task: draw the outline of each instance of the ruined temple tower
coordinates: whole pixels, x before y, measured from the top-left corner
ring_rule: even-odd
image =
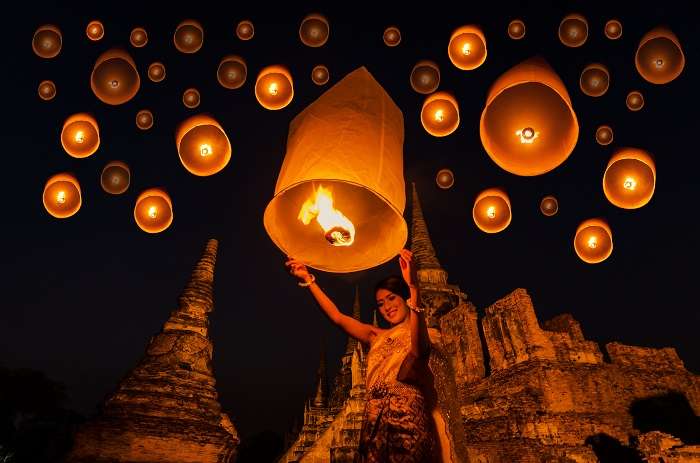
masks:
[[[208,315],[213,309],[213,289],[214,269],[218,244],[216,240],[209,240],[202,257],[195,267],[191,277],[179,299],[178,308],[172,312],[161,332],[152,338],[141,361],[119,384],[115,392],[105,400],[97,417],[85,424],[76,435],[74,448],[67,459],[69,463],[167,462],[172,463],[225,463],[234,461],[239,440],[236,430],[218,402],[212,365],[213,346],[208,333],[209,326]]]

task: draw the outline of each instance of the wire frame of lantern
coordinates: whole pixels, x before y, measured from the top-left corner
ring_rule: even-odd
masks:
[[[487,153],[495,163],[505,170],[514,174],[524,176],[538,175],[551,171],[566,160],[574,148],[578,138],[579,128],[569,95],[562,81],[543,59],[535,58],[516,65],[498,78],[489,91],[480,122],[480,134],[482,143]]]
[[[555,197],[551,195],[547,195],[541,199],[540,204],[540,210],[543,215],[548,216],[554,216],[558,211],[558,201]]]
[[[219,123],[213,118],[207,115],[200,114],[189,118],[181,123],[176,134],[176,146],[181,161],[186,170],[197,176],[207,176],[215,174],[222,170],[229,162],[231,155],[231,147],[228,137]]]
[[[164,80],[166,76],[166,70],[164,64],[160,62],[154,62],[149,65],[147,73],[149,78],[152,82],[160,82]]]
[[[119,49],[111,49],[98,57],[93,69],[90,80],[92,90],[98,99],[107,104],[112,105],[119,105],[125,103],[133,98],[140,88],[140,78],[134,62],[130,55],[126,51]]]
[[[239,39],[246,41],[252,39],[254,36],[254,26],[251,20],[242,20],[237,24],[236,29],[236,34]]]
[[[448,55],[450,60],[458,69],[465,70],[472,70],[477,68],[485,62],[487,55],[486,39],[481,29],[474,25],[465,25],[455,30],[451,36],[448,47]]]
[[[173,41],[177,50],[183,53],[189,54],[197,52],[203,46],[204,31],[200,23],[194,20],[185,20],[178,25],[173,36]]]
[[[56,218],[66,218],[72,216],[80,209],[82,202],[81,191],[80,186],[77,180],[72,174],[66,173],[59,173],[49,178],[45,185],[43,192],[42,199],[45,208],[50,215]]]
[[[99,128],[97,122],[91,115],[84,113],[78,113],[67,118],[63,125],[61,133],[61,143],[65,151],[71,156],[77,158],[84,158],[89,156],[96,152],[100,144]]]
[[[510,224],[512,217],[510,201],[507,195],[503,190],[496,188],[491,188],[481,192],[477,197],[474,203],[473,210],[473,218],[474,222],[479,229],[487,233],[497,233],[503,231]]]
[[[145,29],[140,27],[136,27],[131,31],[130,36],[130,41],[131,45],[137,48],[144,47],[148,42],[148,35]]]
[[[321,86],[326,84],[329,80],[329,71],[327,67],[323,65],[317,65],[312,69],[311,78],[313,82],[317,85]]]
[[[193,109],[199,106],[200,102],[200,94],[197,89],[193,88],[188,88],[183,92],[182,101],[185,107],[190,108],[188,109]]]
[[[327,19],[322,14],[309,14],[301,22],[299,30],[299,36],[303,44],[310,47],[321,47],[326,43],[329,37],[329,24]]]
[[[598,63],[594,63],[586,66],[580,76],[579,84],[582,92],[588,96],[599,97],[605,94],[609,88],[610,80],[609,72],[606,66]]]
[[[51,100],[55,97],[56,93],[56,87],[53,81],[49,80],[45,80],[39,83],[38,90],[38,94],[41,99],[47,101]]]
[[[454,173],[449,169],[445,168],[440,170],[439,170],[436,176],[436,182],[439,188],[443,189],[447,189],[451,188],[454,184]]]
[[[595,138],[597,143],[604,146],[612,143],[613,139],[613,131],[611,127],[607,125],[601,125],[596,129]]]
[[[509,37],[514,40],[519,40],[525,37],[526,31],[525,23],[519,19],[515,19],[510,22],[508,26],[507,31]]]
[[[622,25],[620,21],[616,19],[611,19],[606,22],[604,29],[604,33],[607,38],[611,40],[615,40],[619,39],[622,35]]]
[[[143,109],[138,112],[136,116],[136,124],[139,129],[143,130],[147,130],[151,128],[154,123],[154,119],[153,115],[151,111],[147,109]]]
[[[33,52],[38,56],[46,59],[53,58],[60,53],[62,46],[62,34],[59,28],[53,25],[48,24],[38,27],[33,36],[32,45]]]
[[[127,191],[130,184],[130,170],[128,165],[121,161],[110,161],[103,169],[101,175],[100,182],[103,189],[106,192],[113,195],[118,195]]]
[[[165,230],[172,224],[173,218],[173,208],[171,199],[165,191],[159,188],[151,188],[142,192],[137,198],[134,209],[134,218],[139,228],[148,233],[159,233]]]
[[[670,82],[677,78],[683,71],[685,64],[685,59],[683,51],[677,36],[670,30],[661,26],[650,31],[643,36],[637,49],[635,57],[635,66],[640,75],[647,81],[654,84],[665,84]]]
[[[386,46],[393,47],[397,47],[400,43],[402,38],[401,33],[398,27],[394,26],[389,26],[384,30],[382,38]]]
[[[586,41],[588,37],[588,24],[586,18],[579,14],[569,14],[563,18],[559,25],[558,34],[561,43],[568,47],[576,48],[582,46]]]
[[[583,221],[578,227],[574,239],[574,248],[576,253],[580,259],[587,263],[592,264],[603,262],[611,255],[613,248],[612,233],[610,227],[604,220],[598,218],[594,218]]]
[[[632,91],[627,94],[626,100],[626,104],[627,108],[631,111],[638,111],[642,109],[644,105],[644,98],[641,92],[637,91]]]
[[[104,36],[104,26],[100,20],[94,20],[89,22],[86,28],[86,35],[90,41],[97,41],[101,40]]]
[[[240,56],[234,55],[228,55],[221,60],[217,69],[217,79],[220,85],[228,89],[236,89],[241,87],[245,83],[247,76],[247,66],[244,60]]]
[[[429,134],[438,137],[443,137],[451,134],[458,128],[460,121],[458,104],[455,98],[447,92],[435,92],[427,97],[423,104],[421,112],[421,121],[424,128]]]
[[[410,75],[410,84],[414,91],[423,94],[429,94],[434,92],[438,88],[440,81],[440,71],[438,65],[432,61],[426,60],[420,60],[413,68]]]
[[[292,77],[288,70],[282,66],[276,65],[264,68],[259,74],[256,80],[255,89],[255,95],[257,100],[265,109],[274,110],[278,110],[287,106],[292,100],[294,95],[293,82]]]
[[[655,191],[656,171],[654,162],[650,154],[644,150],[633,148],[623,148],[615,152],[608,163],[603,178],[603,188],[606,198],[615,206],[626,209],[636,209],[644,206],[650,201]]]

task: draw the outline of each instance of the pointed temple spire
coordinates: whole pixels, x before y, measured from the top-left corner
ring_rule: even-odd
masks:
[[[412,183],[412,218],[411,241],[411,249],[416,259],[419,269],[429,269],[433,268],[437,269],[441,268],[428,232],[427,226],[424,219],[422,210],[415,183]]]
[[[326,367],[325,348],[325,344],[321,343],[321,351],[318,371],[317,374],[317,386],[313,404],[316,407],[325,407],[327,404],[327,388]]]
[[[360,286],[356,285],[355,290],[355,297],[353,307],[353,316],[356,320],[361,321],[361,308],[359,292],[359,287]],[[356,343],[357,343],[356,339],[349,335],[348,337],[345,354],[351,356],[355,348]]]

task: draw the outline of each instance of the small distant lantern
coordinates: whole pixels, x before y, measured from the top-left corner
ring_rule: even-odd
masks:
[[[577,254],[584,262],[592,264],[602,262],[610,256],[613,250],[612,233],[610,228],[604,220],[595,218],[597,219],[589,219],[581,223],[577,229],[574,239],[574,248]]]
[[[158,233],[163,231],[169,227],[173,220],[173,211],[172,202],[169,196],[164,190],[157,188],[153,188],[143,191],[137,198],[134,210],[134,217],[137,224],[142,230],[148,233]]]
[[[511,39],[518,40],[524,38],[526,32],[525,23],[519,19],[515,19],[510,22],[508,26],[508,34]]]
[[[165,79],[166,73],[165,66],[160,62],[155,62],[150,64],[148,68],[148,76],[151,81],[156,82],[160,82]]]
[[[458,68],[462,70],[472,70],[477,68],[483,64],[486,59],[487,53],[486,42],[484,34],[477,26],[471,25],[466,25],[457,29],[452,33],[448,47],[448,55],[452,63]]]
[[[271,110],[276,110],[284,108],[292,101],[294,94],[292,77],[288,70],[281,66],[268,66],[261,71],[257,78],[255,86],[255,96],[259,103],[265,108]]]
[[[454,176],[453,172],[449,169],[445,168],[438,171],[436,178],[436,182],[438,186],[442,189],[447,189],[451,188],[454,184]]]
[[[181,161],[186,170],[197,176],[209,176],[221,171],[229,162],[231,155],[231,147],[228,137],[219,123],[211,117],[206,115],[198,115],[187,119],[179,126],[176,136],[177,150]]]
[[[638,91],[631,91],[626,98],[626,105],[630,111],[638,111],[642,109],[644,105],[644,99],[642,93]]]
[[[130,183],[130,169],[124,162],[118,161],[111,161],[103,168],[101,176],[101,185],[104,191],[110,194],[115,195],[122,194],[128,190]]]
[[[576,48],[581,46],[586,42],[588,35],[588,24],[586,19],[580,14],[570,14],[563,18],[559,26],[558,35],[561,43],[568,47]]]
[[[101,40],[104,36],[104,27],[101,21],[97,20],[94,20],[89,22],[86,28],[86,34],[88,38],[92,41],[97,41]]]
[[[638,47],[635,57],[635,64],[638,71],[641,76],[650,83],[659,84],[665,84],[671,82],[680,75],[683,70],[685,63],[685,58],[681,46],[677,37],[671,30],[659,27],[652,30],[643,36]]]
[[[604,31],[605,35],[608,39],[615,40],[619,39],[622,35],[622,25],[620,21],[615,19],[610,19],[612,20],[607,21],[605,25]]]
[[[490,188],[480,193],[475,200],[473,210],[473,219],[477,227],[481,230],[487,233],[497,233],[507,228],[510,223],[512,218],[510,202],[506,193],[498,188]]]
[[[61,143],[65,151],[71,156],[77,158],[84,158],[90,156],[98,149],[100,142],[99,131],[97,121],[91,116],[85,113],[79,113],[73,115],[66,119],[63,126],[61,134]]]
[[[153,115],[151,111],[146,109],[138,111],[136,118],[136,124],[139,129],[143,130],[147,130],[151,128],[154,124],[154,120]]]
[[[246,41],[252,39],[254,35],[254,27],[253,23],[249,20],[243,20],[238,23],[236,30],[236,34],[239,39]]]
[[[217,79],[220,85],[228,89],[236,89],[241,87],[245,83],[247,76],[247,66],[244,60],[240,56],[234,55],[228,55],[221,60],[217,70]]]
[[[543,59],[530,59],[510,69],[496,80],[490,89],[480,121],[480,134],[483,146],[493,161],[503,169],[516,175],[529,176],[539,175],[551,171],[566,160],[576,145],[579,131],[578,122],[567,91],[562,81]]]
[[[49,80],[44,80],[39,84],[38,88],[38,92],[39,96],[42,100],[47,100],[45,101],[51,100],[55,97],[56,93],[56,87],[53,81]]]
[[[96,62],[91,75],[91,87],[96,97],[106,104],[115,105],[119,105],[125,103],[133,98],[140,88],[140,78],[133,60],[127,52],[119,49],[112,49],[99,56]]]
[[[399,45],[401,41],[401,34],[399,29],[395,26],[390,26],[385,29],[383,36],[383,40],[385,44],[390,47],[394,47]]]
[[[605,146],[610,144],[613,140],[613,131],[611,127],[607,125],[602,125],[597,128],[595,135],[596,140],[598,144]]]
[[[434,92],[438,88],[440,81],[440,71],[438,65],[432,61],[422,60],[417,63],[413,68],[411,72],[410,79],[411,87],[417,92],[423,94],[429,94]]]
[[[80,209],[82,202],[80,186],[77,180],[73,175],[66,173],[61,173],[55,175],[48,179],[43,190],[43,204],[48,213],[54,217],[59,218],[66,218],[72,216]]]
[[[583,93],[589,96],[596,97],[604,95],[607,91],[609,87],[610,78],[608,70],[603,64],[594,63],[585,67],[580,76],[580,87]]]
[[[543,215],[548,216],[554,216],[558,211],[558,200],[553,196],[550,195],[543,197],[540,203],[540,210]]]
[[[313,68],[311,75],[312,81],[317,85],[321,86],[326,84],[329,80],[329,71],[327,67],[323,65],[318,65]]]
[[[302,21],[299,30],[299,35],[302,43],[310,47],[321,47],[326,43],[329,37],[329,24],[327,20],[323,15],[317,14],[309,14]]]
[[[200,95],[197,89],[193,88],[187,88],[183,93],[182,99],[183,103],[187,108],[192,109],[198,107],[200,103]]]
[[[432,135],[438,137],[443,137],[452,133],[456,130],[460,123],[458,103],[454,97],[446,92],[436,92],[427,97],[423,104],[421,112],[421,122],[426,131]]]
[[[185,20],[178,25],[174,34],[173,39],[176,49],[181,52],[189,54],[197,52],[202,47],[204,34],[203,28],[200,23],[194,20]]]
[[[656,171],[654,162],[650,154],[643,150],[632,148],[622,148],[613,155],[608,164],[603,177],[603,188],[605,195],[613,205],[626,209],[637,209],[647,204],[652,197],[655,189]]]
[[[132,30],[130,34],[130,41],[131,45],[137,48],[143,47],[147,44],[148,40],[148,36],[146,30],[140,27],[137,27]]]
[[[33,37],[32,48],[35,54],[40,57],[46,59],[55,57],[60,53],[62,46],[62,35],[58,27],[51,25],[43,25],[36,30]]]

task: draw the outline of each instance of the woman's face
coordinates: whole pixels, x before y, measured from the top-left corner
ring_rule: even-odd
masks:
[[[405,303],[405,300],[400,296],[386,289],[379,289],[376,293],[377,306],[380,312],[383,316],[390,324],[395,325],[402,322],[408,314],[408,308]]]

